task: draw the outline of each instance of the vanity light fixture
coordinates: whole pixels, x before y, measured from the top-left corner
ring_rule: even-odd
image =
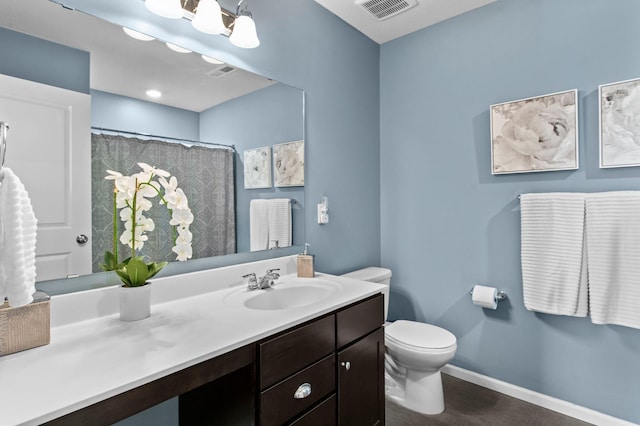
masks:
[[[124,32],[129,36],[135,39],[143,41],[150,41],[155,40],[155,38],[151,36],[149,36],[145,34],[131,29],[126,27],[122,27]]]
[[[239,0],[235,14],[225,9],[221,8],[217,0],[185,0],[181,5],[181,0],[144,0],[147,9],[154,13],[164,17],[176,19],[183,17],[191,21],[192,25],[196,30],[208,34],[220,34],[229,37],[231,43],[238,47],[245,48],[254,48],[261,45],[257,35],[256,25],[247,6],[247,0]]]
[[[146,8],[155,14],[167,18],[174,19],[178,19],[182,18],[184,14],[184,10],[182,8],[180,0],[145,0],[145,4]]]
[[[254,48],[259,46],[260,42],[257,36],[256,26],[251,13],[247,7],[247,0],[240,0],[237,6],[236,13],[237,17],[234,23],[233,30],[230,39],[231,43],[238,47],[245,48]]]
[[[181,53],[191,53],[192,51],[177,45],[167,42],[165,43],[168,48],[176,52]]]

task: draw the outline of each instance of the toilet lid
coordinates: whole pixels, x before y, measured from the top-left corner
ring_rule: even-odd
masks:
[[[450,332],[442,328],[429,324],[412,321],[399,320],[385,327],[385,336],[402,344],[416,347],[438,349],[450,347],[456,344],[456,337]]]

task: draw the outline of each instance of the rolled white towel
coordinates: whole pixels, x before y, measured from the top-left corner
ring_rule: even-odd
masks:
[[[37,223],[28,193],[20,180],[10,168],[4,167],[0,172],[0,300],[8,299],[11,306],[15,307],[25,305],[32,302],[35,289],[36,270],[35,259]]]

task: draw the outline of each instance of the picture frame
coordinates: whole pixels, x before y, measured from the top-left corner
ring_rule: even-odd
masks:
[[[244,189],[257,189],[272,188],[271,170],[272,158],[271,148],[267,146],[253,149],[245,150],[243,154],[244,162]]]
[[[575,89],[498,104],[490,105],[491,135],[491,169],[493,175],[566,170],[574,170],[579,168],[578,118],[578,90]]]
[[[281,187],[304,186],[304,141],[300,140],[273,145],[273,155],[274,183],[275,187]]]
[[[600,168],[635,167],[640,165],[640,78],[627,80],[604,84],[599,86],[599,164]]]

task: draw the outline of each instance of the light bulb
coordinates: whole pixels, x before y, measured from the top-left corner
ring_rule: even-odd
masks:
[[[184,17],[184,12],[181,6],[180,0],[145,0],[145,5],[147,9],[156,14],[165,18],[178,19]]]
[[[226,29],[223,22],[221,8],[216,0],[200,0],[197,7],[196,13],[192,21],[193,27],[199,31],[209,34],[222,34]]]
[[[230,37],[230,42],[237,47],[246,48],[254,48],[259,46],[260,42],[257,36],[255,23],[251,17],[246,15],[241,15],[236,18],[233,28],[233,31]]]

